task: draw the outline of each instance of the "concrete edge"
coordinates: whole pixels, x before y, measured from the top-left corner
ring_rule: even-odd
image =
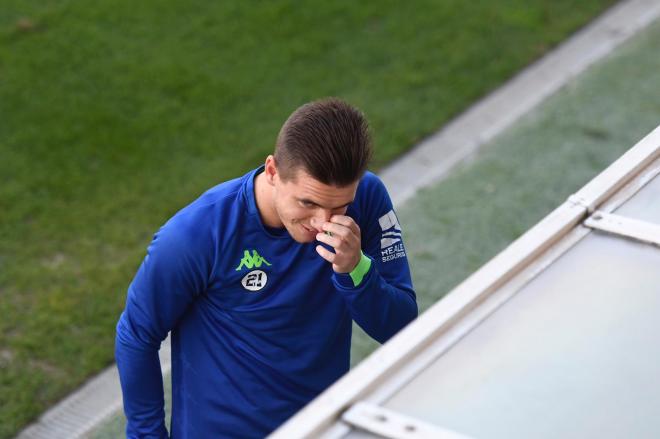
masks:
[[[474,155],[481,147],[509,127],[516,121],[597,61],[609,54],[622,43],[660,17],[660,3],[656,0],[627,0],[617,4],[538,61],[523,70],[502,86],[475,104],[380,173],[395,205],[399,206],[412,197],[419,189],[431,185],[445,177],[452,168]]]
[[[385,169],[380,174],[395,205],[399,206],[411,198],[420,189],[440,181],[455,166],[473,155],[484,145],[584,70],[613,51],[619,45],[660,17],[660,3],[655,0],[626,0],[617,4],[548,54],[522,71],[502,86],[472,106],[467,110]],[[20,432],[16,439],[68,439],[83,438],[122,408],[122,398],[117,368],[114,364],[89,380],[80,388],[41,415],[38,420]],[[171,356],[169,336],[163,343],[160,352],[161,367],[165,376],[171,369]]]
[[[41,415],[38,420],[19,433],[16,439],[71,439],[84,437],[113,415],[121,411],[123,403],[117,367],[114,365],[107,368],[97,375],[89,380],[80,388]],[[171,357],[170,336],[161,345],[159,353],[163,375],[169,374],[171,367]]]

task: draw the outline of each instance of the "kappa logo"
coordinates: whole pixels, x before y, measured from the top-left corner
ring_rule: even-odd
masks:
[[[254,292],[264,288],[268,280],[267,274],[261,270],[251,270],[254,268],[261,268],[262,265],[271,266],[271,264],[255,250],[245,249],[243,257],[235,270],[240,272],[244,267],[251,271],[249,272],[242,278],[241,283],[246,290]]]
[[[391,210],[379,218],[379,224],[382,230],[381,243],[381,252],[382,262],[386,262],[406,256],[405,250],[403,245],[402,238],[401,227],[393,210]]]
[[[272,266],[266,259],[259,255],[257,251],[253,249],[251,255],[249,250],[244,250],[244,255],[240,262],[239,266],[234,270],[239,271],[244,267],[248,269],[256,268],[260,268],[264,264],[267,266]]]

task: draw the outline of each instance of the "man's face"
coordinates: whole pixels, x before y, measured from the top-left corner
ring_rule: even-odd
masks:
[[[316,234],[320,232],[322,223],[330,220],[332,215],[345,215],[348,206],[354,199],[357,187],[358,181],[344,187],[328,186],[315,179],[301,169],[295,172],[295,177],[287,181],[283,181],[277,174],[274,180],[274,206],[281,222],[295,241],[302,243],[315,242]]]

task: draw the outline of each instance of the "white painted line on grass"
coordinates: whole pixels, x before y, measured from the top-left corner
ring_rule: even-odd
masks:
[[[588,67],[610,53],[614,49],[660,16],[660,0],[628,0],[617,4],[548,54],[522,71],[501,87],[471,107],[384,170],[380,174],[396,206],[400,206],[420,189],[433,184],[445,177],[452,168],[474,155],[480,147],[491,140]]]
[[[660,16],[660,0],[629,0],[619,3],[556,49],[517,75],[503,86],[479,102],[379,174],[388,188],[394,204],[398,206],[410,198],[421,188],[432,184],[443,178],[452,167],[474,154],[480,146],[489,141],[590,65],[610,53],[613,49]],[[47,411],[34,423],[20,433],[16,439],[74,439],[83,437],[123,407],[117,367],[111,366],[89,381],[81,388]],[[169,337],[163,344],[159,353],[164,376],[171,370]]]

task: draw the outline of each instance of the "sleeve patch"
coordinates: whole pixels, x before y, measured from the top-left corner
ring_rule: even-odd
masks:
[[[380,217],[378,221],[382,231],[381,240],[381,252],[382,262],[386,262],[406,256],[403,244],[401,238],[401,227],[394,211],[391,210],[384,215]]]

